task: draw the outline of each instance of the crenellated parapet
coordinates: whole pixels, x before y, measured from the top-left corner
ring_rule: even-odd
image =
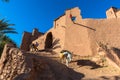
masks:
[[[33,40],[34,40],[43,35],[43,33],[39,32],[38,29],[35,28],[35,30],[34,28],[32,33],[24,31],[26,32],[23,33],[22,42],[20,48],[21,49],[27,51],[29,50],[29,47]]]
[[[106,15],[107,19],[112,18],[120,18],[120,9],[113,7],[109,8],[106,12]]]

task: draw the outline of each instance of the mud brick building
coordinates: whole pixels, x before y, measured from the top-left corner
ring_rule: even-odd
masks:
[[[80,16],[81,12],[80,9],[78,7],[74,7],[76,8],[69,9],[65,11],[65,13],[56,19],[54,20],[54,24],[52,28],[44,34],[38,33],[39,32],[34,33],[34,36],[30,33],[25,32],[23,38],[22,44],[21,45],[21,49],[28,50],[29,50],[28,46],[29,46],[28,44],[32,42],[33,43],[37,42],[41,45],[37,48],[42,49],[52,49],[57,52],[58,52],[63,49],[66,49],[74,53],[75,54],[83,56],[93,55],[96,54],[98,45],[97,47],[96,41],[97,42],[99,42],[108,43],[110,46],[115,47],[119,49],[120,47],[120,10],[114,7],[112,7],[106,11],[106,18],[102,19],[93,19],[89,18],[83,19],[81,15]],[[34,37],[35,36],[37,37]]]

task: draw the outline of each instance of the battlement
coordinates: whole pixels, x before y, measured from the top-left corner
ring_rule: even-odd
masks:
[[[43,35],[43,33],[39,32],[38,29],[35,28],[35,30],[34,28],[32,33],[24,31],[26,32],[23,33],[22,42],[20,48],[23,50],[28,51],[29,50],[29,46],[32,42],[34,40],[38,38],[38,37]]]
[[[106,14],[107,18],[120,18],[120,9],[113,7],[112,7],[106,11]]]

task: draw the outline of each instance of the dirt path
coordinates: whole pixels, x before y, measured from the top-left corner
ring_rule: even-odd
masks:
[[[120,80],[120,70],[117,68],[111,65],[107,64],[107,65],[103,67],[99,65],[92,61],[90,60],[92,59],[86,58],[82,58],[78,56],[74,56],[73,59],[73,61],[69,64],[69,68],[78,73],[81,73],[85,76],[81,79],[84,80]],[[49,53],[44,53],[39,55],[46,56],[47,56],[55,60],[59,61],[58,55],[53,55]],[[107,61],[106,63],[108,63]],[[75,75],[74,76],[75,78]]]
[[[120,80],[120,70],[116,67],[109,64],[108,63],[106,60],[105,64],[106,62],[106,66],[101,66],[92,61],[88,58],[82,59],[83,58],[79,59],[78,56],[74,57],[73,63],[72,61],[69,66],[69,67],[73,69],[74,71],[82,73],[85,75],[84,78],[81,79],[86,80]]]
[[[72,70],[73,68],[76,72],[80,72],[84,74],[86,76],[82,79],[87,79],[85,78],[90,79],[91,79],[103,77],[117,76],[120,74],[120,71],[116,68],[112,66],[102,67],[100,69],[100,67],[93,69],[92,70],[92,66],[85,65],[83,66],[74,65],[74,63],[72,63],[71,62],[70,67],[72,67]]]

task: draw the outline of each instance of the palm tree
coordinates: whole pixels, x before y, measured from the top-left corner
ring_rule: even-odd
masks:
[[[8,20],[3,19],[1,20],[0,21],[0,35],[3,35],[7,33],[17,33],[14,28],[9,27],[12,26],[14,26],[14,24],[10,24],[9,25]]]
[[[7,36],[5,35],[8,33],[17,33],[14,28],[9,27],[12,26],[14,26],[14,24],[10,24],[9,25],[8,20],[3,19],[1,20],[0,21],[0,56],[2,52],[5,44],[7,43],[11,43],[15,44],[16,43]]]
[[[4,46],[6,43],[13,43],[16,47],[16,43],[11,39],[7,36],[5,35],[6,36],[2,36],[0,40],[0,56],[1,56]]]

